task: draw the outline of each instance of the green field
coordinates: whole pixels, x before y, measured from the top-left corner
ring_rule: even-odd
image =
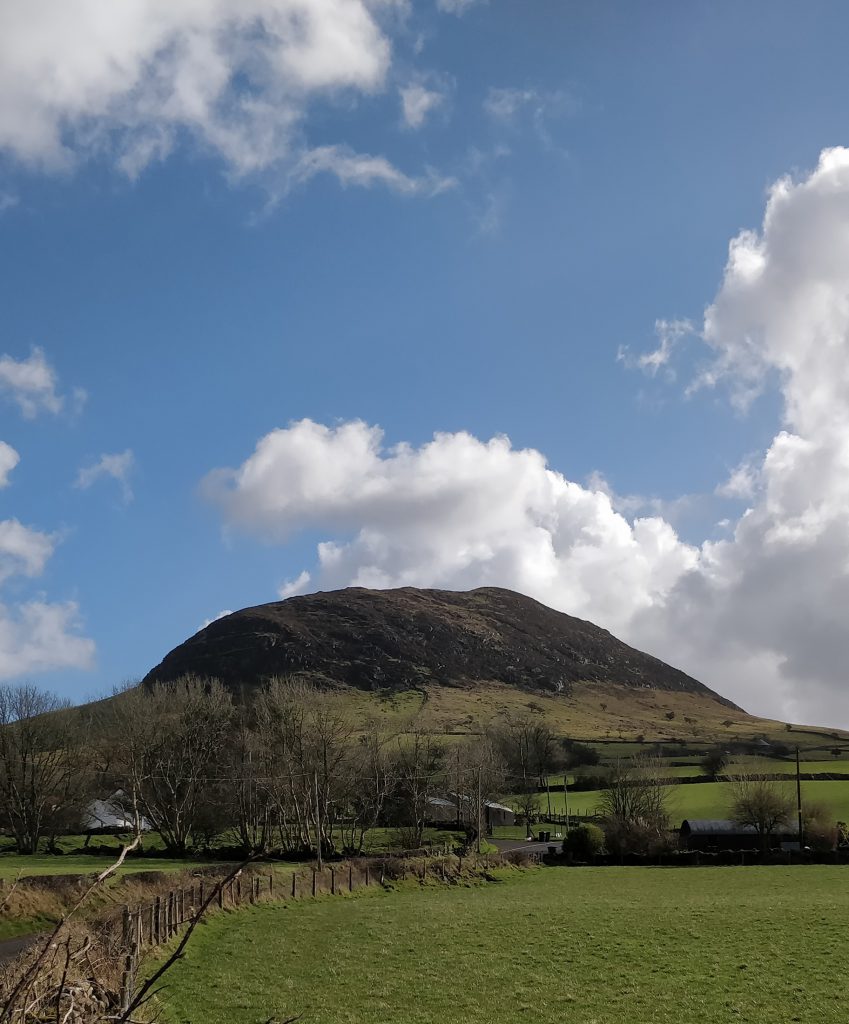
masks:
[[[23,856],[12,854],[1,854],[0,859],[0,879],[12,879],[20,875],[24,877],[81,874],[96,874],[106,869],[115,860],[107,856],[81,855],[55,856],[47,855]],[[152,871],[180,871],[213,865],[224,862],[216,862],[159,858],[129,858],[118,870],[120,875]]]
[[[214,918],[195,935],[186,957],[168,975],[164,1020],[170,1024],[252,1024],[302,1013],[302,1021],[326,1024],[466,1024],[529,1021],[551,1024],[716,1024],[720,1022],[845,1024],[849,957],[843,925],[849,906],[846,868],[834,867],[658,869],[642,868],[549,869],[504,873],[502,882],[468,887],[380,890],[289,905],[272,904]]]
[[[728,818],[730,811],[731,797],[729,783],[713,783],[683,784],[671,788],[669,806],[673,824],[678,825],[684,818]],[[802,793],[803,805],[816,803],[828,807],[836,820],[849,821],[849,781],[808,781],[802,783]],[[573,791],[568,794],[569,813],[582,814],[594,813],[600,804],[603,792],[599,790]],[[551,809],[558,813],[565,813],[566,802],[562,791],[551,792]],[[789,779],[786,785],[788,794],[795,799],[795,782]],[[539,807],[544,810],[548,808],[546,795],[541,793]],[[507,797],[506,802],[511,805],[515,799]]]

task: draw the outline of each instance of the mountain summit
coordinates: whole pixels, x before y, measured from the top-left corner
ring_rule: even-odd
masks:
[[[701,694],[733,707],[696,679],[621,642],[604,629],[509,590],[489,587],[463,592],[409,588],[374,590],[358,587],[306,595],[244,609],[213,622],[170,652],[143,682],[167,681],[188,673],[217,678],[230,687],[252,687],[273,676],[297,676],[325,686],[397,692],[435,686],[467,688],[479,683],[500,683],[528,691],[568,695],[582,683],[607,683],[622,687]]]

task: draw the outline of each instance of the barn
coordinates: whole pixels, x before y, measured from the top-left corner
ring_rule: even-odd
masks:
[[[762,836],[753,826],[740,824],[728,819],[688,819],[683,821],[679,833],[679,843],[682,849],[710,852],[725,850],[762,850]],[[766,844],[769,849],[780,848],[784,843],[798,839],[797,833],[783,828],[766,837]]]

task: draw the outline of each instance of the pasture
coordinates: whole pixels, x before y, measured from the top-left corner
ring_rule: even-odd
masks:
[[[791,867],[676,869],[626,868],[548,869],[500,872],[498,882],[467,887],[403,886],[393,893],[375,889],[348,896],[291,904],[270,904],[213,918],[196,933],[185,957],[168,976],[163,1019],[168,1024],[248,1024],[302,1014],[302,1020],[330,1024],[477,1024],[531,1020],[544,1024],[665,1024],[769,1021],[844,1024],[849,953],[843,934],[849,899],[845,867]]]
[[[731,797],[729,784],[722,782],[714,783],[684,784],[670,787],[669,806],[672,823],[677,826],[684,818],[726,818],[730,815]],[[849,781],[802,781],[802,794],[803,806],[817,804],[828,808],[836,820],[849,821]],[[565,813],[567,801],[570,814],[593,814],[601,802],[602,790],[570,791],[565,798],[562,790],[551,792],[551,809],[558,813]],[[795,781],[789,778],[786,786],[788,795],[795,801]],[[547,809],[546,793],[540,793],[539,807],[543,810]],[[508,797],[505,802],[512,804],[516,798]]]

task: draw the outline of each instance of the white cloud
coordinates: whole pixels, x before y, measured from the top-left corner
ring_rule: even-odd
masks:
[[[618,499],[600,477],[583,487],[548,467],[539,451],[513,449],[506,437],[483,442],[468,434],[438,434],[427,445],[383,447],[381,430],[357,421],[330,428],[305,420],[266,435],[240,467],[210,473],[204,487],[227,524],[280,544],[305,527],[325,534],[306,584],[319,589],[341,585],[470,587],[488,584],[508,586],[612,629],[633,644],[678,665],[750,709],[782,718],[849,725],[846,610],[849,604],[849,238],[849,149],[825,150],[815,171],[798,181],[781,179],[770,192],[761,231],[745,231],[732,241],[722,286],[705,314],[700,335],[713,354],[696,379],[700,388],[727,382],[736,403],[741,406],[769,380],[777,382],[784,400],[784,424],[762,457],[750,457],[716,490],[750,505],[736,521],[722,522],[723,538],[693,547],[682,542],[669,522],[670,509],[636,518],[637,499]],[[684,328],[662,327],[660,353],[642,365],[649,373],[667,367]]]
[[[73,602],[50,604],[39,601],[30,601],[13,610],[0,604],[0,680],[25,677],[31,674],[67,668],[90,669],[94,663],[95,647],[93,641],[79,634],[79,615],[77,606]]]
[[[356,153],[346,147],[336,146],[322,146],[303,153],[289,175],[290,185],[303,183],[322,173],[329,173],[335,176],[343,186],[352,185],[364,187],[380,184],[400,194],[411,196],[419,195],[432,196],[452,188],[457,184],[453,178],[445,178],[432,171],[421,177],[411,177],[403,173],[383,157]]]
[[[307,180],[323,156],[343,151],[344,146],[310,147],[303,136],[309,108],[318,102],[335,102],[341,93],[367,97],[383,90],[391,61],[391,44],[387,29],[393,11],[403,17],[407,0],[160,0],[103,3],[98,0],[31,0],[0,5],[0,148],[29,165],[47,170],[66,169],[93,156],[105,156],[130,178],[136,178],[151,162],[164,160],[182,140],[190,140],[221,159],[234,177],[262,174],[271,193],[280,192],[279,181]],[[345,184],[383,183],[409,194],[433,194],[434,189],[411,187],[415,180],[394,169],[387,159],[350,154],[344,167],[338,162],[318,168],[335,172]],[[381,159],[384,166],[368,174],[362,164]]]
[[[214,622],[234,613],[232,609],[224,609],[211,618],[205,619],[199,628],[201,630],[206,628]]]
[[[0,393],[4,393],[16,403],[26,418],[34,418],[41,410],[56,414],[62,410],[64,401],[57,391],[57,377],[54,369],[49,365],[41,348],[34,348],[27,359],[17,360],[9,355],[0,356]]]
[[[487,2],[487,0],[437,0],[437,7],[440,11],[460,16],[464,15],[470,8],[478,4]]]
[[[9,476],[18,464],[20,460],[18,452],[11,446],[5,442],[0,441],[0,488],[6,487],[9,483]]]
[[[293,580],[285,581],[278,589],[278,596],[282,599],[286,599],[306,591],[312,579],[311,574],[307,571],[303,571]]]
[[[659,341],[658,347],[652,351],[635,356],[627,346],[620,346],[616,358],[630,368],[640,369],[648,375],[654,377],[660,369],[667,368],[669,378],[674,380],[674,372],[668,369],[674,353],[682,339],[694,334],[694,327],[691,321],[686,319],[664,320],[655,321],[655,332]]]
[[[656,648],[696,672],[711,676],[718,686],[782,715],[849,725],[849,692],[846,687],[847,637],[845,611],[849,604],[849,288],[849,149],[824,150],[816,170],[800,180],[781,179],[771,189],[761,231],[744,231],[731,242],[722,286],[705,315],[702,336],[715,355],[697,376],[696,388],[728,382],[735,404],[742,408],[773,379],[779,384],[784,402],[784,425],[761,460],[748,459],[719,490],[727,495],[746,498],[751,504],[727,540],[704,545],[698,573],[682,578],[664,605],[636,618],[634,628],[647,633]]]
[[[19,205],[19,198],[15,195],[4,191],[0,191],[0,214]]]
[[[53,536],[23,525],[16,519],[0,520],[0,583],[13,575],[23,575],[29,577],[35,577],[41,574],[54,549],[55,540]]]
[[[79,470],[74,485],[77,489],[87,489],[100,479],[105,477],[115,479],[121,486],[122,498],[126,504],[133,500],[132,490],[129,483],[129,479],[135,464],[132,450],[128,449],[120,453],[103,453],[96,462]]]
[[[445,105],[451,81],[443,76],[433,75],[418,76],[399,89],[403,118],[406,126],[413,129],[420,129],[426,120],[432,113]]]
[[[515,450],[503,436],[484,443],[468,434],[440,434],[418,449],[403,444],[384,450],[380,430],[357,421],[330,428],[306,420],[268,434],[238,469],[215,471],[203,484],[208,497],[219,505],[228,524],[280,543],[302,528],[325,530],[332,538],[351,534],[351,540],[328,539],[317,548],[317,566],[309,581],[303,575],[295,584],[323,589],[340,585],[399,586],[410,584],[464,588],[484,584],[511,586],[579,615],[591,613],[608,626],[626,624],[635,608],[653,605],[697,559],[697,551],[680,542],[670,526],[654,516],[630,522],[614,511],[606,494],[581,487],[548,468],[542,455],[534,450]]]

